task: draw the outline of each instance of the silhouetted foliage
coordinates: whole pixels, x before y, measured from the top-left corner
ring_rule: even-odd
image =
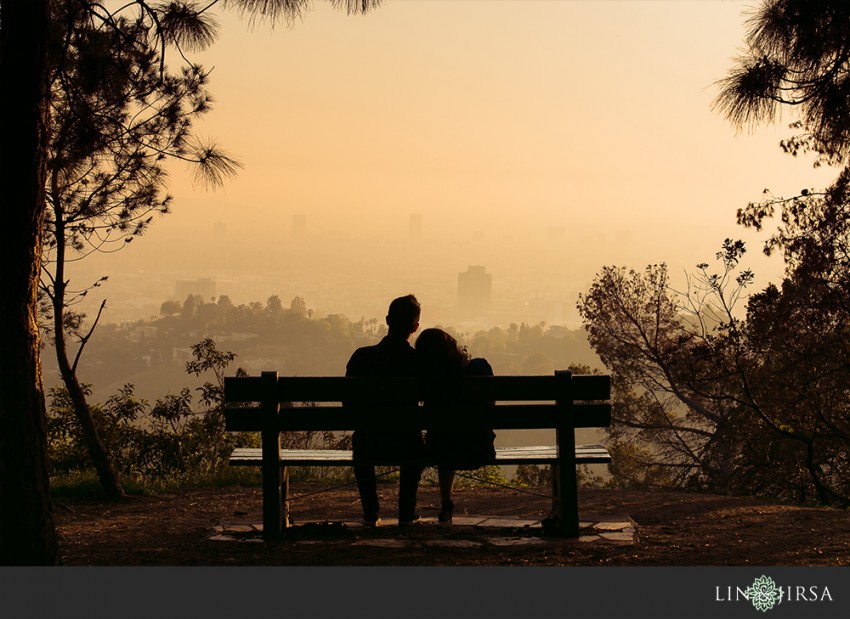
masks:
[[[612,373],[615,390],[615,419],[611,431],[614,478],[635,485],[668,485],[712,491],[762,495],[796,501],[845,504],[850,496],[850,465],[846,453],[850,416],[846,395],[850,377],[850,341],[846,328],[846,303],[841,309],[827,306],[809,277],[803,278],[790,266],[781,291],[772,286],[749,298],[744,319],[734,310],[752,280],[751,272],[736,270],[744,245],[727,241],[718,256],[723,266],[719,273],[711,273],[704,263],[687,291],[679,294],[670,287],[664,265],[648,268],[645,274],[611,268],[603,270],[579,305],[591,343]]]
[[[783,0],[764,0],[749,19],[744,52],[721,84],[721,92],[714,105],[736,126],[769,122],[779,117],[782,107],[794,108],[800,117],[791,127],[802,132],[782,142],[783,148],[792,155],[812,150],[819,155],[817,163],[844,164],[850,151],[850,49],[850,3],[838,1]]]
[[[58,0],[51,3],[51,43],[48,57],[50,100],[46,193],[48,206],[45,221],[41,289],[48,301],[43,307],[47,331],[53,335],[59,367],[70,400],[80,420],[90,455],[106,492],[116,497],[124,493],[76,375],[77,364],[105,306],[105,300],[93,324],[85,328],[82,316],[71,308],[107,278],[74,289],[70,287],[65,264],[96,252],[113,252],[144,232],[155,213],[168,213],[171,197],[163,194],[166,175],[163,165],[168,158],[188,160],[198,165],[198,178],[217,186],[240,165],[211,143],[201,143],[192,133],[192,121],[210,110],[210,97],[206,91],[207,71],[188,61],[174,71],[165,67],[165,44],[185,59],[184,47],[200,49],[215,40],[215,29],[209,17],[189,5],[129,3],[111,9],[82,0]],[[69,356],[68,337],[77,339],[77,350]]]
[[[205,382],[199,389],[198,407],[193,406],[192,392],[186,387],[176,395],[164,395],[152,404],[136,396],[133,385],[125,385],[102,405],[92,405],[91,409],[117,470],[137,483],[145,484],[184,479],[196,480],[215,476],[225,466],[234,446],[256,445],[256,436],[226,432],[221,407],[224,371],[235,357],[233,353],[219,351],[212,340],[207,339],[192,347],[193,359],[186,364],[186,373],[198,375],[212,372],[214,380]],[[51,392],[48,428],[50,462],[53,475],[82,471],[89,468],[90,462],[73,407],[64,388],[54,388]]]
[[[644,275],[615,268],[604,269],[579,304],[593,346],[613,373],[616,396],[612,472],[620,484],[675,485],[720,491],[758,494],[792,500],[844,504],[850,500],[850,468],[846,448],[850,418],[847,397],[850,339],[847,332],[850,285],[847,214],[850,174],[846,168],[826,192],[803,190],[793,198],[769,197],[737,211],[739,224],[759,229],[779,211],[781,223],[765,244],[765,254],[782,251],[787,270],[780,286],[771,285],[748,298],[745,314],[733,311],[754,279],[752,273],[737,269],[744,243],[727,241],[718,256],[724,265],[719,273],[709,273],[707,264],[699,265],[684,294],[670,289],[665,265],[649,267]],[[723,81],[715,106],[737,127],[776,120],[784,108],[797,112],[793,136],[780,143],[788,154],[816,153],[815,164],[847,165],[850,138],[850,3],[798,0],[764,0],[754,11],[745,40],[746,50]]]
[[[83,259],[93,252],[114,252],[145,232],[154,214],[169,212],[171,197],[164,193],[166,160],[182,160],[194,164],[195,180],[213,188],[235,173],[240,164],[209,140],[202,140],[193,132],[193,122],[210,110],[211,98],[206,89],[208,72],[187,58],[187,51],[201,51],[217,39],[217,24],[207,5],[192,2],[153,4],[133,1],[110,9],[85,0],[58,0],[51,4],[51,42],[49,59],[50,139],[46,188],[48,207],[45,221],[42,290],[49,302],[44,304],[44,317],[53,317],[51,326],[61,375],[84,429],[90,452],[107,493],[118,496],[124,493],[100,440],[75,369],[100,317],[100,312],[91,327],[84,327],[83,317],[71,308],[107,278],[70,289],[65,267],[68,261]],[[235,2],[247,12],[271,18],[300,16],[306,7],[304,2],[265,2],[261,4]],[[67,337],[78,340],[73,360],[69,356]],[[365,11],[374,2],[365,2],[358,8]],[[182,310],[190,313],[193,308],[187,301]],[[359,9],[349,3],[345,6],[350,12]],[[166,65],[166,49],[172,62]]]
[[[1,153],[15,153],[0,165],[5,204],[9,203],[2,245],[8,277],[1,314],[8,331],[0,363],[10,387],[0,392],[0,463],[5,471],[0,488],[0,559],[5,563],[54,563],[57,557],[55,532],[47,488],[45,438],[45,399],[41,382],[37,292],[44,238],[42,226],[46,213],[45,189],[50,135],[49,109],[51,98],[49,86],[51,66],[48,59],[51,9],[62,5],[41,0],[4,0],[0,5],[0,38],[3,42],[3,52],[0,56],[0,90],[2,94]],[[133,0],[122,6],[130,10],[137,8],[142,19],[155,22],[155,36],[162,45],[151,46],[161,51],[167,44],[197,48],[209,43],[214,29],[208,10],[217,0],[205,5],[189,2],[154,5]],[[310,4],[308,0],[229,0],[221,5],[233,7],[252,18],[291,21],[303,16]],[[92,35],[97,40],[120,25],[109,18],[104,4],[88,2],[81,5],[93,21],[100,21],[105,30]],[[360,14],[378,5],[381,0],[330,0],[332,5]],[[89,423],[92,416],[76,402],[75,407]],[[164,72],[165,59],[160,57],[160,66]],[[58,330],[61,334],[64,324],[60,319]],[[114,490],[121,491],[116,479]]]

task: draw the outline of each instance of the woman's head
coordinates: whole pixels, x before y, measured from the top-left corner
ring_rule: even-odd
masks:
[[[465,347],[460,346],[455,338],[441,329],[431,328],[422,331],[416,340],[415,347],[422,369],[429,373],[450,373],[461,370],[469,359]]]

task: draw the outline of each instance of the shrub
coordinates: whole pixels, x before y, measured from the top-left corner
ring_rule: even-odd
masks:
[[[217,381],[206,383],[198,389],[200,396],[196,411],[191,392],[187,387],[177,395],[168,395],[158,399],[152,406],[145,400],[136,397],[134,386],[128,383],[104,403],[91,405],[91,411],[100,435],[118,473],[130,487],[160,488],[188,483],[210,482],[222,477],[250,479],[256,475],[230,471],[226,462],[235,447],[257,446],[259,438],[254,434],[226,432],[221,404],[223,391],[223,371],[234,358],[233,353],[217,351],[213,340],[207,339],[193,347],[193,360],[187,363],[187,372],[197,375],[212,370]],[[51,390],[47,424],[48,436],[48,452],[51,476],[63,478],[59,485],[66,485],[76,480],[83,486],[91,463],[70,399],[65,388],[58,387]]]

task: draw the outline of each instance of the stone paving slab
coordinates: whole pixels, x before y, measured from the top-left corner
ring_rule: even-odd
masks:
[[[547,539],[536,537],[495,537],[485,540],[491,545],[501,547],[545,545],[549,543]]]
[[[390,548],[401,548],[416,545],[469,548],[488,545],[504,547],[525,545],[536,546],[554,543],[600,543],[621,545],[636,544],[639,540],[636,523],[629,516],[606,514],[589,514],[579,523],[583,533],[577,539],[542,537],[542,523],[533,520],[483,516],[473,517],[455,517],[451,525],[445,525],[438,522],[436,518],[423,518],[418,524],[399,527],[397,519],[390,518],[383,520],[382,525],[376,529],[355,521],[335,522],[309,522],[296,524],[305,532],[311,529],[353,534],[354,538],[341,539],[338,535],[322,539],[296,539],[295,544],[341,544]],[[431,531],[444,528],[455,536],[464,528],[489,529],[515,529],[519,535],[514,536],[506,535],[487,537],[480,541],[475,540],[430,538],[412,540],[394,538],[395,530],[401,535],[406,531],[414,531],[421,527],[428,527]],[[239,520],[226,520],[213,527],[213,535],[207,538],[211,541],[261,542],[262,524],[249,521],[250,517]],[[380,532],[381,537],[360,538],[360,534]]]
[[[383,538],[375,539],[363,539],[350,542],[350,545],[355,546],[370,546],[388,548],[403,548],[412,546],[415,543],[409,540],[404,540]]]
[[[479,548],[485,545],[481,542],[470,540],[452,540],[448,539],[442,540],[439,539],[435,540],[429,540],[428,545],[436,547],[463,548]]]
[[[454,516],[453,519],[453,524],[461,526],[477,526],[482,524],[488,518],[484,517],[478,517],[458,516]]]
[[[503,518],[487,518],[476,526],[486,527],[515,528],[537,527],[541,526],[539,521],[531,520],[523,520]]]

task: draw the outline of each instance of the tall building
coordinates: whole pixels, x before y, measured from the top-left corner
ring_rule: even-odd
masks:
[[[458,274],[458,309],[460,316],[468,318],[479,317],[486,313],[490,306],[492,295],[492,274],[486,273],[485,266],[468,266],[467,271]]]

